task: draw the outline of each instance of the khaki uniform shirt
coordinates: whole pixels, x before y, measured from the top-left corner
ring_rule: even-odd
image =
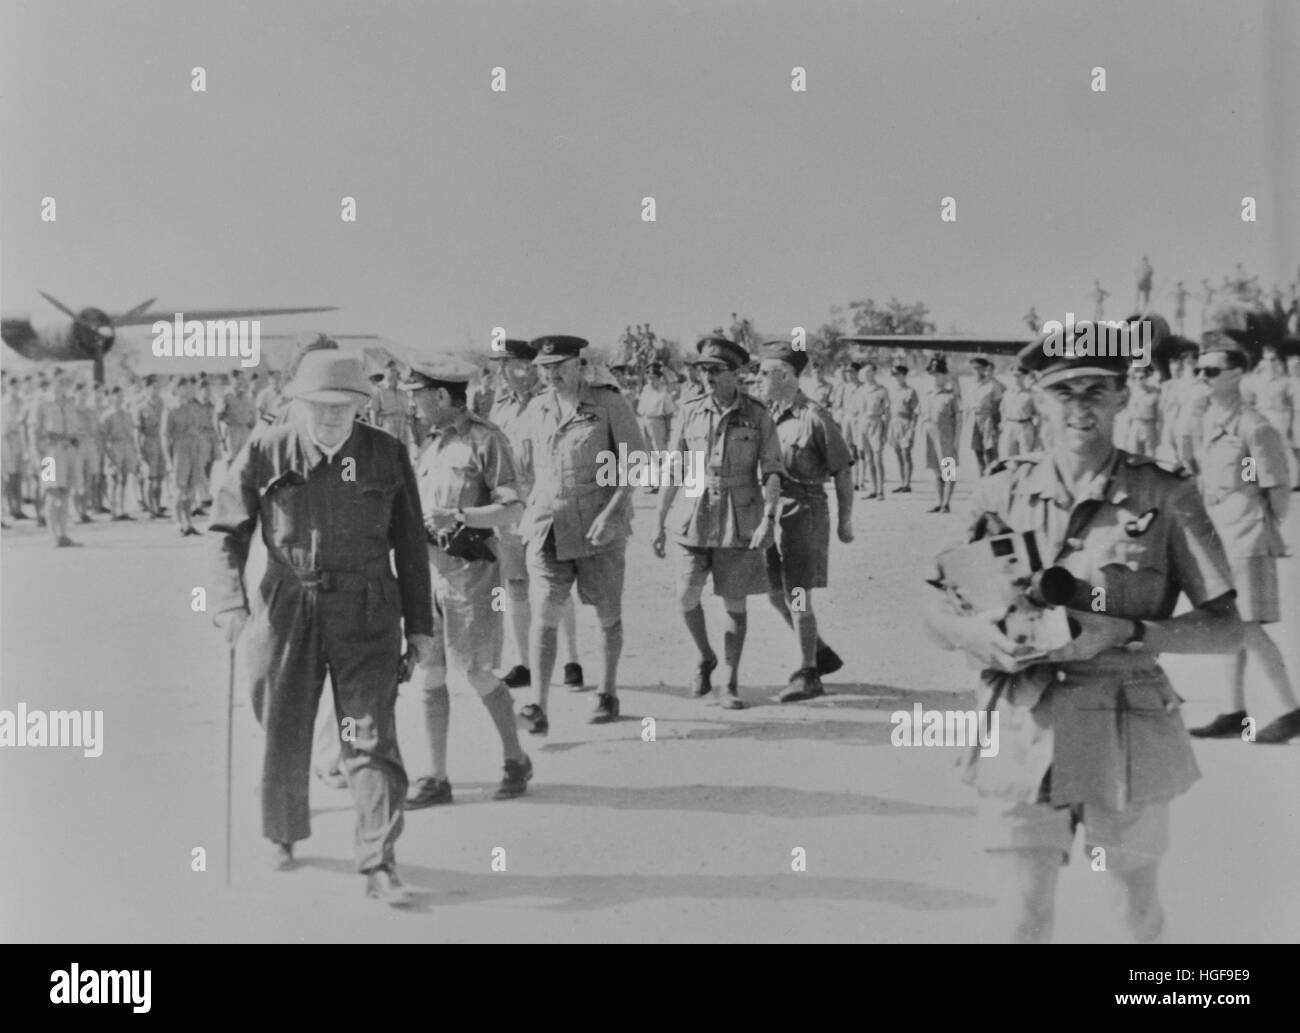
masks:
[[[825,497],[824,482],[852,465],[852,456],[839,427],[824,408],[814,405],[800,390],[788,405],[772,404],[770,411],[776,426],[786,473],[782,481],[782,496],[787,497]]]
[[[895,388],[892,393],[891,406],[892,421],[903,426],[916,420],[919,412],[920,401],[919,396],[915,388],[909,385],[905,385],[900,388]]]
[[[693,464],[694,476],[702,476],[707,489],[697,498],[689,498],[679,489],[665,523],[678,543],[698,548],[748,548],[763,513],[762,485],[770,475],[785,473],[775,426],[763,403],[739,392],[731,405],[723,410],[710,393],[685,402],[674,421],[667,444],[668,451],[676,453],[681,462]]]
[[[1284,441],[1276,428],[1257,411],[1243,402],[1226,415],[1208,409],[1200,455],[1201,477],[1206,507],[1228,555],[1234,557],[1267,556],[1281,557],[1287,554],[1281,534],[1281,515],[1272,512],[1267,489],[1289,486],[1289,468]]]
[[[978,693],[980,708],[997,707],[1000,743],[998,755],[981,759],[976,748],[967,759],[966,780],[992,795],[1059,806],[1090,802],[1114,809],[1167,800],[1184,792],[1199,775],[1177,708],[1178,699],[1153,654],[1112,648],[1089,660],[1064,663],[1043,662],[1013,676],[985,670]],[[1004,461],[978,483],[972,499],[969,541],[1008,531],[1036,531],[1043,564],[1064,566],[1081,582],[1076,599],[1087,605],[1103,599],[1105,615],[1155,621],[1171,617],[1181,595],[1196,607],[1233,591],[1228,559],[1193,482],[1185,473],[1169,473],[1149,457],[1133,456],[1116,448],[1112,461],[1077,498],[1072,498],[1049,455],[1036,452]]]
[[[562,417],[556,392],[550,388],[530,402],[521,427],[523,477],[533,485],[519,533],[524,540],[540,548],[553,531],[557,561],[569,560],[623,547],[631,532],[631,497],[626,497],[609,525],[614,537],[605,545],[595,548],[586,539],[587,531],[615,494],[618,485],[609,482],[608,472],[617,468],[620,446],[627,452],[644,451],[645,441],[630,405],[616,389],[584,384],[579,387],[576,409]]]
[[[467,410],[448,426],[432,431],[423,445],[415,468],[422,517],[426,517],[435,509],[477,507],[495,503],[522,501],[516,476],[516,466],[507,437],[497,426]],[[431,544],[429,548],[430,563],[444,579],[480,565],[476,562],[453,556]]]

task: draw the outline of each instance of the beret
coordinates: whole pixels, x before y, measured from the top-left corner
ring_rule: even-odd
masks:
[[[760,346],[759,353],[760,358],[766,360],[779,360],[785,362],[793,367],[796,373],[802,373],[808,362],[808,355],[805,349],[795,349],[789,341],[781,339],[777,339],[766,342]]]

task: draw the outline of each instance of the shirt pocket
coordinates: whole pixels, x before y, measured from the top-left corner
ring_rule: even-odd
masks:
[[[348,513],[349,530],[357,533],[385,539],[391,519],[393,499],[397,491],[397,486],[366,482],[357,484]]]
[[[557,441],[557,450],[561,456],[561,473],[570,485],[595,483],[595,475],[601,453],[609,449],[609,435],[605,421],[595,414],[585,414],[577,417],[565,427]]]
[[[1107,615],[1139,619],[1152,619],[1156,617],[1167,593],[1167,560],[1163,536],[1157,536],[1153,530],[1150,534],[1133,538],[1122,532],[1103,541],[1094,554],[1093,564],[1096,574],[1091,604]],[[1095,587],[1103,587],[1105,595],[1100,599],[1096,594]]]
[[[271,539],[280,544],[294,544],[295,535],[306,526],[306,510],[307,488],[306,479],[296,470],[287,470],[266,482],[259,491]]]

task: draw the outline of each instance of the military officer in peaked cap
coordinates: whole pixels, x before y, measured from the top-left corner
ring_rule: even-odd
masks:
[[[732,710],[743,707],[738,688],[738,670],[747,630],[747,596],[766,593],[765,551],[773,542],[783,466],[776,428],[764,404],[739,390],[736,373],[750,362],[745,348],[724,337],[706,337],[698,342],[694,364],[701,368],[709,392],[684,402],[668,434],[661,469],[681,476],[666,478],[658,509],[658,530],[652,549],[664,559],[670,517],[677,563],[677,588],[685,623],[699,654],[692,695],[700,698],[712,692],[711,675],[719,661],[709,641],[701,599],[705,582],[712,576],[714,593],[723,599],[728,621],[723,635],[726,684],[721,706]],[[677,479],[703,484],[706,490],[674,507],[680,494]]]
[[[434,650],[431,662],[415,669],[422,694],[433,761],[433,774],[418,781],[407,808],[452,802],[452,788],[447,776],[447,742],[450,714],[449,679],[469,686],[480,696],[501,738],[505,757],[505,776],[494,797],[502,800],[523,794],[532,775],[532,763],[520,745],[509,690],[493,673],[502,642],[502,616],[493,605],[493,595],[499,585],[498,563],[489,539],[492,531],[517,522],[523,508],[509,443],[503,431],[468,408],[468,383],[477,371],[472,364],[452,358],[414,362],[401,388],[410,393],[421,420],[430,429],[415,465],[422,517],[429,540],[428,556],[433,593]]]
[[[535,700],[520,711],[520,718],[532,734],[546,734],[549,728],[546,706],[557,649],[557,625],[575,580],[581,602],[595,607],[602,634],[602,670],[592,723],[606,723],[619,717],[616,679],[623,641],[622,604],[626,543],[631,533],[631,487],[620,469],[620,456],[644,451],[644,441],[633,410],[617,388],[584,383],[578,355],[588,342],[574,336],[547,336],[532,341],[546,390],[530,403],[521,430],[524,476],[533,485],[519,532],[525,543],[533,618],[530,640],[530,664]]]
[[[997,882],[1008,893],[1008,935],[1016,941],[1043,942],[1051,938],[1057,875],[1068,856],[1077,825],[1084,825],[1086,848],[1115,877],[1127,932],[1137,942],[1157,938],[1165,921],[1156,886],[1159,860],[1168,848],[1169,803],[1200,777],[1174,691],[1158,662],[1161,653],[1231,653],[1240,646],[1241,632],[1227,557],[1191,478],[1165,469],[1151,457],[1126,454],[1112,444],[1113,425],[1126,400],[1127,358],[1048,349],[1046,336],[1018,354],[1023,367],[1038,374],[1034,399],[1047,433],[1048,451],[1007,458],[979,482],[973,495],[968,540],[1011,532],[1036,532],[1043,564],[1064,566],[1076,579],[1076,593],[1068,607],[1074,639],[1052,653],[1029,653],[1006,636],[995,613],[964,615],[937,601],[926,616],[930,632],[944,647],[963,650],[981,665],[978,705],[1000,718],[1000,747],[984,757],[977,746],[967,758],[965,780],[980,790],[980,838],[1001,867]],[[1193,608],[1175,618],[1179,595],[1185,595]]]
[[[526,500],[531,488],[518,461],[522,450],[520,435],[524,414],[533,399],[544,390],[535,364],[536,350],[527,340],[506,339],[499,351],[493,351],[491,359],[499,365],[498,386],[488,418],[506,434],[516,461],[520,498]],[[498,554],[501,582],[509,603],[508,617],[518,661],[503,677],[504,684],[513,689],[531,684],[528,640],[531,621],[531,608],[528,596],[529,584],[524,545],[515,526],[497,528]],[[571,595],[565,602],[561,623],[568,660],[564,666],[564,684],[573,691],[584,688],[584,674],[577,655],[575,607]]]

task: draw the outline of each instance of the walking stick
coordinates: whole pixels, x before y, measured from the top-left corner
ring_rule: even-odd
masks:
[[[228,689],[226,715],[226,770],[225,793],[225,886],[228,890],[231,885],[232,795],[233,761],[233,701],[235,681],[235,648],[231,644],[228,653]]]

